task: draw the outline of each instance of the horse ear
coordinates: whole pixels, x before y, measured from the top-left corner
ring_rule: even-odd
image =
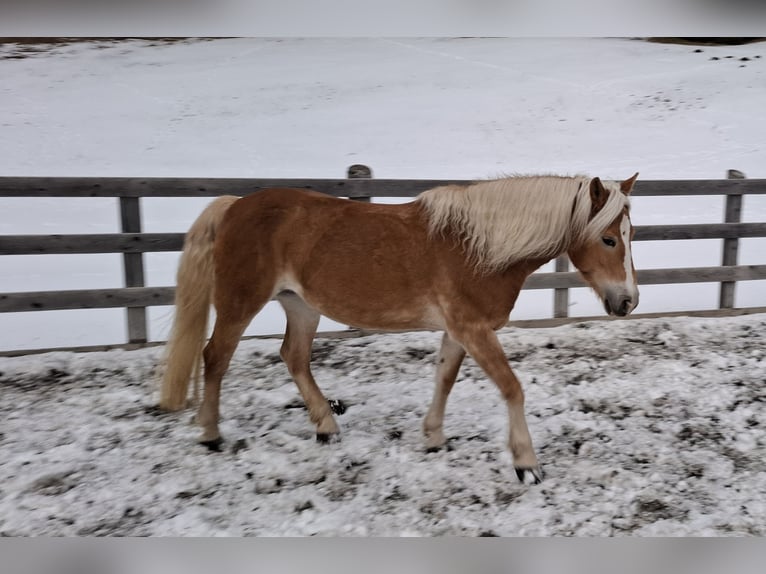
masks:
[[[591,211],[591,217],[592,217],[601,210],[606,203],[608,198],[608,192],[603,185],[601,181],[598,177],[594,177],[590,183]]]
[[[629,195],[632,190],[634,184],[639,174],[637,171],[632,177],[620,183],[620,189],[625,195]]]

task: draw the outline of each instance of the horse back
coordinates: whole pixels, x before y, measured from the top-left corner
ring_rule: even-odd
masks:
[[[225,283],[232,293],[247,297],[254,289],[268,286],[270,298],[284,291],[293,291],[322,314],[340,322],[360,327],[380,329],[445,328],[445,309],[457,301],[472,314],[492,317],[491,321],[505,322],[515,299],[513,293],[524,281],[505,274],[482,278],[475,273],[459,243],[452,238],[429,235],[426,216],[418,202],[399,204],[379,204],[358,202],[300,189],[271,189],[253,194],[235,202],[226,214],[216,239],[215,252],[217,283]]]

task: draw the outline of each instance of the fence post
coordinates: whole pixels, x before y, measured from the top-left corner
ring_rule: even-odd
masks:
[[[354,164],[349,167],[347,171],[347,179],[372,179],[372,171],[370,167],[362,164]],[[371,202],[371,197],[367,196],[361,196],[359,197],[350,197],[351,200],[368,203]],[[346,327],[351,330],[356,329],[350,325]]]
[[[725,208],[724,223],[738,223],[741,221],[742,199],[742,195],[736,194],[725,196]],[[722,259],[721,266],[737,266],[739,238],[728,238],[723,240]],[[735,290],[736,282],[722,282],[720,286],[719,309],[729,309],[734,307]],[[728,170],[727,175],[727,179],[745,179],[745,175],[741,172],[737,170]]]
[[[563,318],[568,317],[569,295],[569,288],[554,288],[554,318]],[[564,254],[555,259],[555,272],[565,272],[569,271],[569,261],[568,256]]]
[[[347,179],[372,179],[372,171],[368,166],[360,164],[354,164],[347,169]],[[353,200],[363,202],[370,202],[372,197],[366,196],[362,196],[360,197],[352,197]]]
[[[140,197],[120,197],[120,207],[121,227],[123,233],[141,233]],[[147,343],[146,307],[127,307],[127,330],[129,343]],[[123,260],[125,283],[125,287],[144,287],[143,253],[123,253]]]

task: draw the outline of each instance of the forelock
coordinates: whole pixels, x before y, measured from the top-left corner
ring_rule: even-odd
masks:
[[[602,180],[603,187],[609,192],[609,196],[605,204],[602,208],[588,223],[585,229],[583,240],[587,241],[595,239],[603,233],[606,228],[626,210],[629,212],[630,208],[630,200],[628,196],[621,191],[619,182],[614,181]]]

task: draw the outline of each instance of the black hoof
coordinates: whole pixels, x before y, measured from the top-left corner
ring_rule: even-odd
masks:
[[[332,412],[337,415],[342,415],[346,412],[347,408],[346,404],[341,400],[332,399],[327,401],[330,407]]]
[[[522,484],[540,484],[542,481],[542,472],[538,467],[532,468],[528,468],[516,467],[515,470],[517,476],[519,480]]]
[[[221,447],[223,443],[223,437],[218,437],[211,440],[204,441],[200,441],[200,444],[207,447],[210,451],[217,452],[221,452]]]
[[[316,433],[316,442],[323,444],[328,444],[338,442],[340,441],[340,437],[339,433]]]

